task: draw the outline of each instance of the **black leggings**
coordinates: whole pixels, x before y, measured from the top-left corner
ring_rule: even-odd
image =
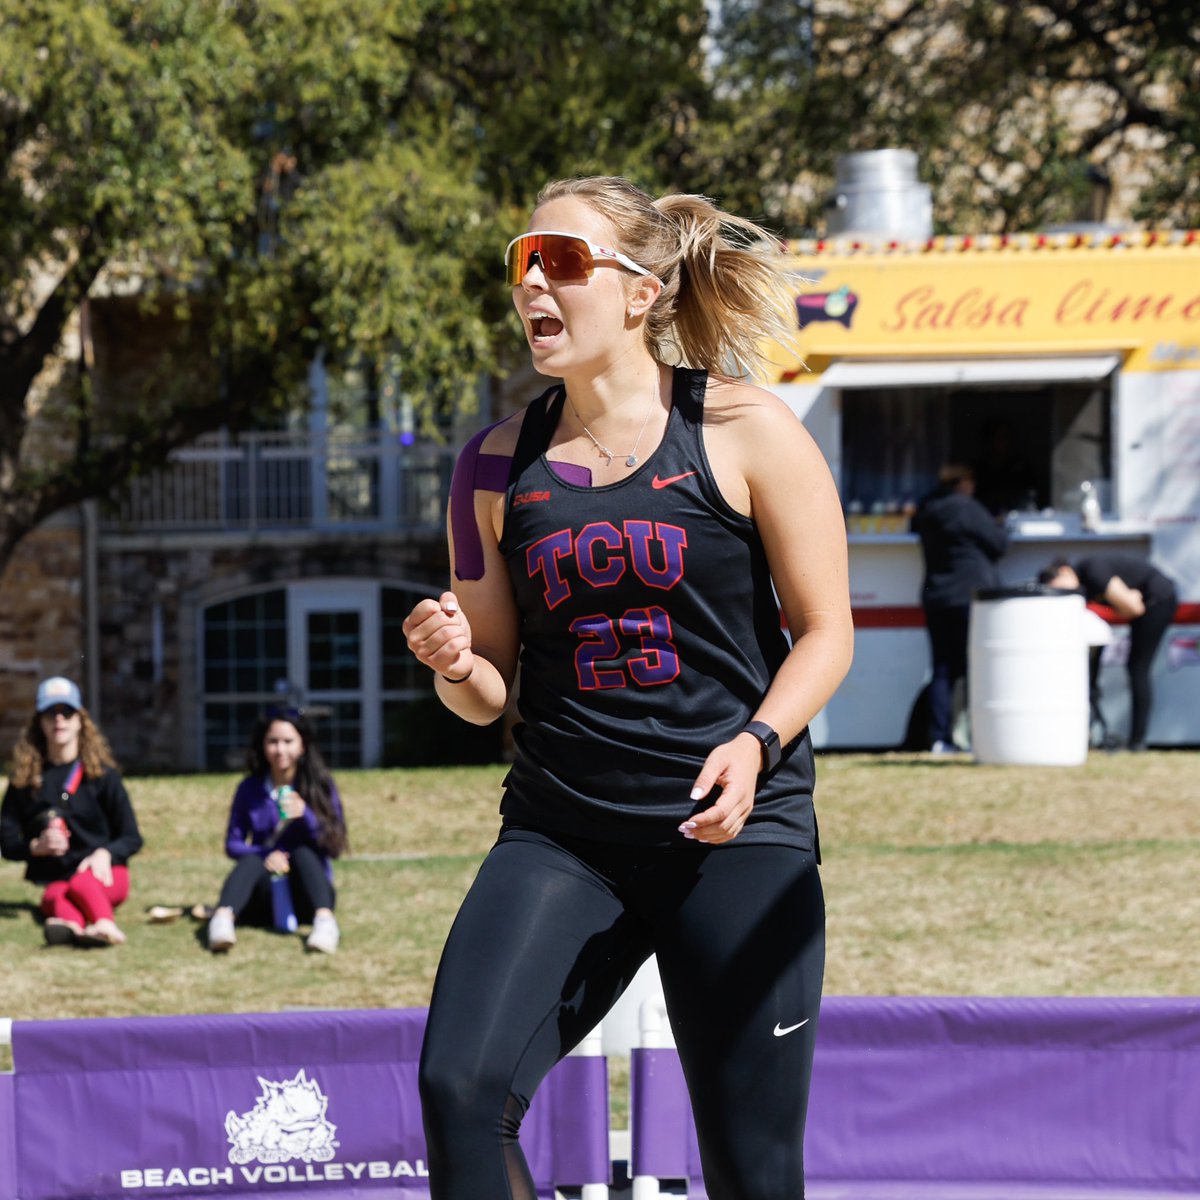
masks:
[[[689,1086],[709,1200],[799,1200],[803,1195],[803,1131],[824,964],[824,904],[814,854],[795,848],[764,845],[646,849],[605,846],[507,828],[483,864],[451,930],[435,983],[419,1073],[433,1200],[535,1200],[535,1190],[517,1142],[518,1126],[540,1081],[604,1016],[650,953],[656,953],[670,1019]]]
[[[932,674],[928,695],[930,722],[928,748],[940,741],[949,745],[953,742],[954,713],[953,709],[954,689],[957,682],[967,677],[969,636],[969,606],[925,608],[926,625],[931,648]]]
[[[235,919],[247,924],[271,926],[273,922],[270,889],[270,875],[259,855],[248,855],[238,859],[222,887],[217,906],[232,908]],[[288,879],[297,920],[303,924],[310,922],[317,908],[334,908],[335,890],[327,876],[321,858],[310,846],[302,845],[288,851],[289,863]]]
[[[1157,597],[1148,602],[1144,614],[1130,623],[1130,644],[1127,668],[1131,694],[1131,723],[1129,743],[1135,746],[1144,744],[1152,703],[1151,668],[1155,654],[1174,618],[1177,600],[1173,589],[1169,596]]]

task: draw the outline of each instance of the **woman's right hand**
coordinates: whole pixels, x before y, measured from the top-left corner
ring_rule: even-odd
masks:
[[[50,826],[30,842],[30,852],[33,857],[57,857],[65,854],[69,846],[69,839],[67,835],[61,828]]]
[[[450,680],[463,678],[471,672],[474,660],[470,627],[454,593],[446,591],[436,600],[427,598],[417,604],[403,623],[402,628],[409,648],[420,662]]]
[[[307,806],[305,801],[294,789],[290,789],[278,802],[284,820],[292,820],[303,816]]]

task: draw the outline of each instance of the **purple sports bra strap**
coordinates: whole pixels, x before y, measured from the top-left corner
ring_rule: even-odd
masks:
[[[485,428],[471,438],[460,453],[453,473],[450,491],[450,511],[455,560],[455,577],[464,580],[476,580],[482,577],[484,570],[483,550],[474,510],[474,491],[481,490],[504,492],[507,488],[512,457],[481,453],[480,449],[488,433],[501,422]]]

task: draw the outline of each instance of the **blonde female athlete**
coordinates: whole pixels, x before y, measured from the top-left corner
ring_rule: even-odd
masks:
[[[654,952],[691,1096],[711,1200],[796,1200],[803,1195],[803,1128],[824,961],[824,921],[808,724],[847,673],[852,647],[843,516],[828,468],[798,420],[777,397],[724,373],[756,367],[764,340],[789,336],[779,245],[759,228],[691,195],[652,199],[624,180],[605,177],[554,182],[542,191],[528,229],[506,249],[508,278],[538,372],[562,381],[463,450],[451,499],[452,590],[417,605],[404,624],[410,648],[435,674],[440,699],[467,722],[491,723],[507,708],[520,666],[516,755],[501,800],[502,829],[452,927],[435,985],[420,1072],[432,1192],[436,1200],[533,1200],[534,1190],[517,1142],[518,1125],[540,1080],[605,1014],[647,956]]]

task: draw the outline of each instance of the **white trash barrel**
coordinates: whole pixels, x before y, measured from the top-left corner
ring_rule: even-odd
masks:
[[[970,613],[968,676],[972,746],[976,758],[980,763],[1072,766],[1086,761],[1089,739],[1089,680],[1084,598],[1079,594],[1038,584],[982,589],[975,594]]]

